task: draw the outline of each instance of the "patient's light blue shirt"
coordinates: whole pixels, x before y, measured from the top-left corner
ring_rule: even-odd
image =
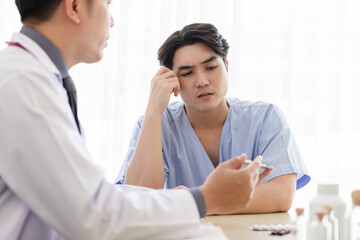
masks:
[[[275,177],[286,174],[297,173],[297,189],[304,186],[310,181],[310,177],[298,149],[297,145],[286,120],[279,108],[272,104],[264,102],[241,101],[235,98],[226,98],[229,105],[229,112],[222,131],[221,137],[219,157],[219,164],[243,153],[247,154],[248,159],[254,159],[257,155],[262,155],[264,164],[275,167],[272,173],[264,179],[263,183]],[[183,185],[190,188],[200,186],[214,169],[214,167],[206,152],[191,126],[185,111],[183,102],[175,102],[169,104],[162,117],[162,146],[164,165],[165,181],[164,188],[172,188],[179,185]],[[140,133],[141,127],[143,120],[143,115],[139,119],[134,128],[127,155],[119,174],[116,183],[123,185],[127,168],[134,152]]]

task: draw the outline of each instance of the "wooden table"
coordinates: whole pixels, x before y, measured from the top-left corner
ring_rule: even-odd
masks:
[[[289,234],[281,236],[271,236],[269,231],[253,231],[248,228],[254,224],[261,225],[276,225],[280,224],[282,225],[291,224],[292,219],[289,213],[272,213],[270,214],[256,214],[234,215],[209,216],[205,218],[204,222],[212,222],[216,226],[220,226],[227,237],[231,240],[237,240],[241,239],[252,240],[271,239],[288,240],[293,239],[293,235]]]

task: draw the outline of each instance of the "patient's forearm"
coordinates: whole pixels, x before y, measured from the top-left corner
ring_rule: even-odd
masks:
[[[291,207],[293,199],[295,194],[296,188],[296,174],[288,174],[277,177],[273,179],[268,182],[258,185],[255,190],[253,197],[250,201],[247,207],[239,212],[237,213],[263,213],[280,212],[284,212],[288,211]]]
[[[161,115],[150,113],[145,113],[144,120],[142,126],[141,131],[137,145],[131,161],[127,170],[125,178],[125,183],[128,184],[147,187],[154,188],[163,188],[164,184],[164,172],[162,152],[161,137]]]

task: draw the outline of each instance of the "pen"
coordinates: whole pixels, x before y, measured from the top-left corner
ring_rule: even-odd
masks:
[[[252,160],[250,160],[246,159],[243,164],[246,165],[248,165],[252,163]],[[260,167],[261,169],[265,169],[269,167],[265,164],[261,164]]]

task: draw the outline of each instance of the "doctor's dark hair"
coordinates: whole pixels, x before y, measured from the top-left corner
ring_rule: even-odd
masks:
[[[161,65],[166,67],[172,70],[173,64],[173,58],[176,51],[180,48],[188,45],[192,45],[196,43],[202,43],[206,45],[212,49],[215,53],[222,57],[225,64],[226,63],[229,46],[227,42],[219,32],[215,26],[211,24],[203,23],[195,23],[186,26],[181,30],[174,32],[161,46],[158,51],[158,59]]]
[[[25,22],[29,20],[34,21],[37,23],[40,23],[49,20],[59,6],[60,4],[63,0],[15,0],[15,3],[17,7],[21,17],[21,22]],[[93,0],[87,0],[90,6]]]

